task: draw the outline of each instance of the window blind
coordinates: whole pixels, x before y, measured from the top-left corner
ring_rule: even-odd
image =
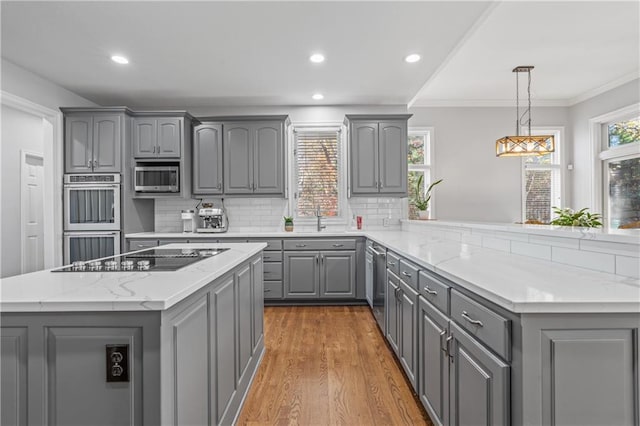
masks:
[[[323,216],[334,217],[339,216],[338,177],[339,131],[332,130],[330,131],[297,131],[295,135],[296,187],[296,213],[298,217],[313,217],[318,205]]]

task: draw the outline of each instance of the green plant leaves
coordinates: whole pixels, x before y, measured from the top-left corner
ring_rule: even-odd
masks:
[[[551,225],[566,226],[573,226],[595,228],[602,226],[602,216],[598,213],[589,213],[587,208],[583,208],[577,211],[570,208],[559,208],[554,206],[552,208],[557,217],[550,222]]]

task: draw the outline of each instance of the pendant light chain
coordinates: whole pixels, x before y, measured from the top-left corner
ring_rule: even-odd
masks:
[[[527,89],[528,99],[528,136],[531,136],[531,95],[530,91],[531,85],[531,69],[529,69],[528,72],[528,85]]]
[[[519,112],[519,73],[515,71],[516,85],[516,136],[519,136],[520,122],[521,118]]]

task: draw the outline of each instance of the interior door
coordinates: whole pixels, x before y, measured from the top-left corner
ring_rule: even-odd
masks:
[[[22,152],[21,176],[21,220],[22,224],[21,237],[21,274],[44,269],[44,228],[43,224],[44,218],[44,161],[43,154]]]

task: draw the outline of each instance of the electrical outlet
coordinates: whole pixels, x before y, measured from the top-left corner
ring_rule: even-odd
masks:
[[[129,358],[128,354],[129,344],[119,344],[115,345],[106,345],[106,382],[129,382]]]
[[[389,217],[385,217],[387,218],[383,218],[383,226],[386,227],[391,226],[391,218]]]

